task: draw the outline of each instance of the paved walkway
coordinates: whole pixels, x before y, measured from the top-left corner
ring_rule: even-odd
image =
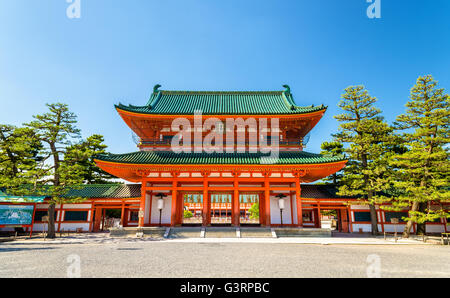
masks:
[[[425,243],[418,238],[404,239],[398,238],[397,243],[393,237],[389,236],[385,241],[383,237],[320,237],[291,237],[269,238],[180,238],[174,239],[154,238],[146,237],[142,238],[130,237],[111,237],[107,234],[75,234],[68,236],[63,236],[62,238],[50,239],[45,239],[34,236],[32,239],[22,238],[17,239],[14,243],[27,244],[66,244],[99,243],[141,242],[170,243],[263,243],[284,244],[288,243],[293,244],[308,244],[331,245],[429,245],[436,244],[436,241]]]
[[[450,277],[450,247],[435,245],[329,245],[283,243],[279,241],[294,241],[290,239],[282,239],[275,243],[224,243],[225,239],[218,239],[221,243],[192,243],[175,240],[153,241],[146,239],[100,239],[106,243],[94,243],[91,239],[79,244],[60,244],[50,241],[45,244],[37,244],[32,241],[1,243],[0,248],[0,277],[158,277],[168,278],[175,277],[203,278],[208,277],[218,277],[227,278],[245,277],[249,278],[278,277]]]

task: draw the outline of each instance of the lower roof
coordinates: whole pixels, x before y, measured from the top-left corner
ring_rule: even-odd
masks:
[[[235,153],[213,153],[209,154],[204,152],[200,153],[176,153],[172,151],[140,151],[126,154],[106,154],[98,155],[94,158],[101,161],[128,164],[182,164],[203,165],[210,164],[214,165],[221,164],[249,164],[274,164],[278,165],[293,164],[314,164],[338,162],[345,160],[344,156],[331,157],[300,151],[291,152],[287,151],[278,152],[277,158],[274,163],[270,161],[270,154],[256,153]]]
[[[81,198],[85,199],[92,198],[116,198],[120,199],[125,198],[136,198],[141,197],[141,184],[110,184],[91,184],[75,185],[70,187],[64,197],[69,198]],[[41,202],[50,195],[48,193],[45,186],[39,192],[40,196],[14,196],[11,194],[7,194],[6,190],[0,190],[0,202]]]
[[[94,198],[134,198],[141,197],[141,184],[93,184],[91,185],[83,185],[77,186],[69,190],[66,196],[69,197]]]

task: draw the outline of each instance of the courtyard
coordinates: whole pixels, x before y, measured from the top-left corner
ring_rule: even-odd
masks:
[[[68,272],[75,259],[79,261],[79,277],[149,277],[180,278],[184,277],[197,278],[233,278],[325,277],[371,277],[371,266],[378,264],[380,269],[377,277],[450,277],[450,248],[446,246],[408,243],[398,244],[385,244],[380,241],[369,244],[347,244],[316,242],[312,243],[296,243],[290,238],[286,242],[266,241],[220,241],[212,239],[208,241],[189,241],[175,240],[163,241],[132,239],[114,239],[105,237],[87,241],[73,239],[69,241],[49,241],[45,242],[29,240],[4,243],[0,244],[0,277],[68,277]]]

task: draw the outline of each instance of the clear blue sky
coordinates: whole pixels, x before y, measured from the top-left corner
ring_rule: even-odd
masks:
[[[433,74],[443,88],[450,89],[450,0],[382,0],[382,19],[369,19],[366,14],[367,0],[294,0],[290,1],[238,0],[160,0],[81,0],[81,19],[69,19],[66,15],[66,0],[0,0],[0,123],[20,124],[31,120],[31,115],[44,112],[46,102],[66,102],[79,117],[79,125],[85,137],[94,133],[103,134],[111,152],[122,153],[136,151],[129,129],[114,110],[113,105],[119,102],[140,105],[146,103],[154,85],[159,82],[166,90],[282,90],[282,84],[289,83],[298,105],[322,104],[329,105],[329,110],[313,131],[307,151],[318,152],[322,141],[330,140],[330,133],[337,131],[337,122],[332,118],[338,111],[337,104],[343,89],[349,85],[365,84],[373,96],[379,97],[379,106],[389,122],[404,109],[410,89],[419,75]]]

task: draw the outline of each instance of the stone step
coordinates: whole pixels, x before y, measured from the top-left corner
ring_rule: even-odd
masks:
[[[236,228],[232,227],[207,227],[205,231],[205,238],[236,238]]]
[[[163,238],[166,228],[164,227],[146,227],[142,228],[132,227],[126,227],[124,228],[114,228],[110,229],[110,236],[113,237],[136,237],[136,233],[140,231],[142,231],[146,237],[159,238]]]
[[[241,238],[272,238],[271,228],[251,228],[241,227],[240,230],[241,234]]]
[[[330,237],[332,236],[331,231],[331,229],[327,229],[307,228],[275,228],[275,230],[277,237]]]
[[[199,238],[201,235],[201,227],[172,227],[169,234],[168,238],[174,239],[187,238]]]

